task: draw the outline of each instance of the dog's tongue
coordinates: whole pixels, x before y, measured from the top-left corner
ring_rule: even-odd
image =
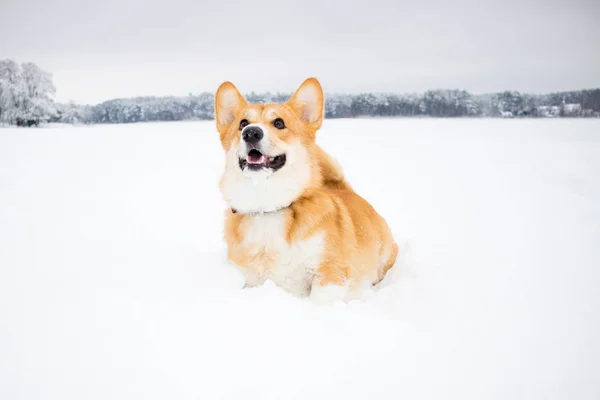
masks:
[[[248,154],[247,160],[249,163],[258,164],[264,164],[265,162],[265,156],[259,153],[254,153],[252,152]]]

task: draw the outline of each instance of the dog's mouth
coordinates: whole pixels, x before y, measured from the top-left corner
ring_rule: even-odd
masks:
[[[259,170],[265,168],[271,169],[275,171],[279,169],[285,165],[286,161],[286,155],[284,154],[272,157],[268,157],[260,152],[260,150],[252,149],[247,154],[246,158],[239,158],[239,163],[240,169],[244,170],[246,168],[253,170]]]

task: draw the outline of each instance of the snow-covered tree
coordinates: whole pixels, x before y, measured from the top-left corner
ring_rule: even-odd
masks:
[[[27,126],[36,125],[40,122],[49,120],[55,111],[54,103],[52,99],[55,89],[52,80],[52,75],[32,63],[19,64],[12,60],[0,60],[0,121],[12,124]]]
[[[0,60],[0,122],[4,122],[10,124],[15,122],[18,115],[19,107],[24,95],[24,88],[21,77],[21,68],[19,64],[12,60]]]
[[[524,109],[524,104],[523,97],[520,92],[514,91],[507,91],[500,93],[496,94],[492,99],[493,105],[497,112],[503,115],[509,113],[513,116],[521,115]]]
[[[88,110],[89,107],[79,105],[72,101],[66,104],[56,104],[56,113],[55,117],[50,122],[57,122],[71,124],[79,124],[88,123],[90,116]]]
[[[52,98],[55,93],[55,88],[52,81],[52,75],[41,69],[36,65],[32,63],[24,63],[22,66],[22,81],[24,86],[25,94],[22,104],[22,113],[20,118],[29,122],[33,122],[37,125],[39,122],[48,120],[56,110]]]

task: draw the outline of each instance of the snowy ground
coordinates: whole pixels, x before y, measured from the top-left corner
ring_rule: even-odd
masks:
[[[404,251],[391,275],[368,301],[322,308],[292,297],[272,286],[241,291],[242,279],[224,261],[221,200],[216,186],[224,158],[212,123],[199,122],[0,130],[0,399],[331,399],[600,399],[600,120],[327,120],[318,141],[341,162],[352,185],[386,217]]]

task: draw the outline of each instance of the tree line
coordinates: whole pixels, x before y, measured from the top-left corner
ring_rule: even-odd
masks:
[[[83,105],[72,103],[63,104],[52,101],[55,89],[52,83],[52,76],[31,63],[18,64],[10,60],[2,60],[0,64],[0,122],[24,126],[36,125],[42,122],[55,122],[75,124],[128,123],[155,121],[210,120],[214,118],[214,97],[212,93],[202,93],[197,95],[158,97],[142,97],[109,100],[96,105]],[[400,94],[388,93],[326,94],[325,113],[327,118],[390,117],[600,117],[600,89],[584,90],[536,95],[510,91],[481,95],[475,95],[463,90],[430,90],[423,93]],[[249,102],[268,103],[277,103],[286,101],[292,93],[253,93],[246,95]]]

